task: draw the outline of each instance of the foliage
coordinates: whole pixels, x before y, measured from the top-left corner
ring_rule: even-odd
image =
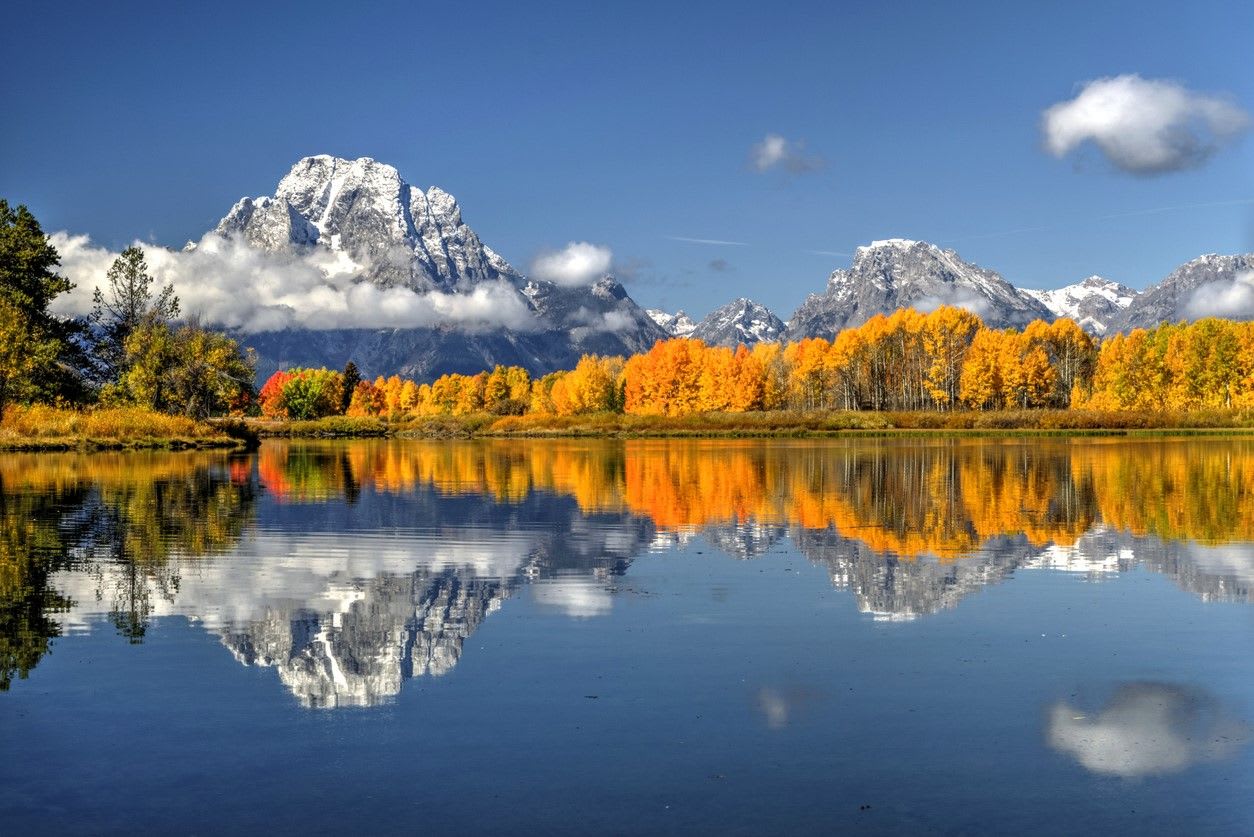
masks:
[[[282,401],[287,413],[291,418],[299,420],[315,419],[339,413],[343,398],[342,377],[340,373],[324,369],[300,369],[292,371],[290,378],[284,384],[282,390]]]
[[[153,277],[149,275],[143,251],[138,247],[128,247],[113,263],[106,274],[106,289],[97,287],[93,295],[94,307],[91,319],[96,328],[95,353],[103,381],[117,382],[126,374],[131,359],[126,346],[128,339],[137,329],[170,322],[179,315],[179,301],[171,284],[161,288],[154,297],[152,290]]]
[[[1162,324],[1150,330],[1138,329],[1126,335],[1116,334],[1103,341],[1097,356],[1091,385],[1078,395],[1077,406],[1105,410],[1180,411],[1247,409],[1254,406],[1254,323],[1210,318],[1187,324]]]
[[[40,394],[40,375],[54,364],[60,347],[57,339],[45,332],[22,310],[6,299],[0,297],[0,415],[4,415],[6,404],[28,401]]]
[[[149,322],[135,329],[126,339],[124,361],[126,371],[117,384],[107,387],[102,396],[107,403],[140,405],[156,410],[200,418],[223,413],[241,414],[251,402],[253,395],[254,359],[226,335],[205,329],[191,322],[173,329],[164,322]]]
[[[340,413],[347,413],[350,408],[352,400],[358,385],[362,380],[359,369],[353,361],[349,360],[346,364],[341,374],[341,396]]]
[[[0,338],[5,342],[5,350],[0,356],[0,413],[12,401],[49,400],[82,397],[82,370],[87,363],[80,344],[83,328],[81,323],[55,316],[48,309],[56,297],[72,289],[72,282],[54,272],[60,258],[33,215],[23,206],[12,208],[7,201],[0,199]]]

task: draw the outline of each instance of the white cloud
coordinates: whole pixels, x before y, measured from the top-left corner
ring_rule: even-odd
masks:
[[[1042,125],[1046,150],[1060,158],[1091,140],[1115,167],[1127,172],[1146,176],[1198,166],[1227,141],[1232,140],[1247,128],[1251,119],[1245,111],[1223,98],[1194,92],[1172,81],[1145,79],[1135,73],[1087,82],[1075,98],[1055,104],[1043,112]]]
[[[942,306],[950,306],[963,309],[982,317],[990,315],[991,301],[982,295],[972,292],[957,290],[946,294],[921,297],[911,302],[911,306],[922,313],[929,313]]]
[[[538,322],[519,293],[506,282],[486,283],[467,293],[419,292],[403,287],[384,288],[358,279],[364,268],[340,253],[319,247],[299,256],[267,253],[236,239],[207,234],[193,250],[176,251],[136,242],[144,251],[151,273],[159,284],[173,283],[185,314],[199,315],[206,323],[251,333],[292,328],[322,329],[341,328],[424,327],[453,323],[466,328],[507,327],[518,331],[536,328]],[[64,315],[84,315],[92,309],[92,293],[118,254],[93,244],[87,236],[58,232],[49,237],[61,256],[61,272],[77,284],[73,291],[57,299],[53,310]]]
[[[770,133],[763,140],[752,147],[750,153],[750,163],[757,172],[765,172],[779,167],[793,173],[802,173],[816,170],[822,167],[823,162],[820,158],[806,155],[804,141],[793,142],[778,134]]]
[[[1071,756],[1091,772],[1130,778],[1179,772],[1197,763],[1224,759],[1234,755],[1250,740],[1250,725],[1232,716],[1209,695],[1171,684],[1131,683],[1119,687],[1107,707],[1093,717],[1062,702],[1051,707],[1046,735],[1049,744],[1053,749]]]
[[[1195,289],[1179,308],[1178,314],[1188,319],[1197,319],[1207,317],[1217,317],[1241,320],[1254,319],[1254,273],[1242,273],[1230,279],[1221,279],[1204,284]]]
[[[542,606],[559,611],[572,618],[590,618],[608,615],[612,610],[613,605],[612,594],[592,578],[575,577],[571,576],[541,581],[532,588],[535,601]]]
[[[563,249],[540,254],[532,263],[531,272],[535,277],[558,285],[567,286],[585,285],[605,274],[610,270],[612,262],[612,251],[607,247],[586,242],[569,242]]]

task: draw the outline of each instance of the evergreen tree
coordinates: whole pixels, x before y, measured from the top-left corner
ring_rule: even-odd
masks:
[[[362,379],[358,368],[354,362],[349,360],[346,364],[342,373],[342,402],[340,412],[347,413],[358,384]]]
[[[80,322],[55,316],[48,309],[56,297],[72,289],[73,283],[54,272],[59,263],[59,255],[49,242],[38,222],[25,206],[11,207],[6,200],[0,199],[0,302],[3,306],[3,333],[8,349],[0,360],[0,411],[10,401],[61,398],[76,400],[83,396],[82,371],[87,362],[80,343],[84,330]],[[28,345],[30,352],[21,351]]]
[[[91,318],[97,329],[95,349],[102,380],[115,383],[127,372],[125,343],[131,334],[143,326],[169,322],[179,315],[179,301],[172,286],[167,284],[154,296],[152,288],[155,279],[149,275],[143,250],[133,246],[124,251],[113,263],[106,274],[107,290],[96,289],[93,296],[94,308]]]

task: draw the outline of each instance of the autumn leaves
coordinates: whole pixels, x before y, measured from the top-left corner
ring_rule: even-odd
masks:
[[[345,399],[343,374],[326,370],[292,370],[275,373],[259,393],[262,412],[271,417],[312,418],[339,413],[396,419],[445,415],[579,415],[601,413],[678,417],[715,413],[854,410],[897,411],[1006,410],[1082,408],[1101,411],[1227,409],[1254,406],[1254,324],[1211,319],[1112,336],[1100,343],[1071,320],[1034,321],[1021,330],[988,328],[974,312],[947,306],[925,313],[911,308],[873,317],[861,326],[840,331],[832,340],[809,338],[787,344],[765,343],[730,350],[682,337],[658,342],[648,351],[628,358],[585,355],[574,368],[533,379],[523,367],[500,367],[473,375],[451,374],[423,384],[396,376],[357,383]]]

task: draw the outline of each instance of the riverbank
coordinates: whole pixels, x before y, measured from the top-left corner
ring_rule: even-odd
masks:
[[[785,438],[851,435],[1076,435],[1199,434],[1254,430],[1254,411],[1120,412],[1069,410],[957,412],[786,411],[706,414],[681,417],[645,416],[606,413],[572,416],[535,415],[505,416],[482,414],[414,418],[392,423],[381,418],[334,416],[312,421],[277,421],[253,418],[200,421],[139,408],[118,408],[79,410],[37,405],[9,407],[0,423],[0,451],[144,449],[253,448],[261,438],[686,438]]]
[[[624,438],[719,437],[730,438],[809,437],[843,435],[887,435],[947,433],[1002,435],[1170,433],[1203,433],[1254,430],[1254,411],[1124,412],[1073,410],[1017,410],[1013,411],[907,412],[838,411],[715,413],[681,417],[645,416],[605,413],[571,416],[533,415],[503,417],[487,414],[429,417],[390,422],[377,418],[331,417],[319,420],[292,422],[248,420],[248,424],[262,437],[319,438],[389,437],[412,438],[531,437],[607,437]]]
[[[23,451],[154,449],[172,450],[205,448],[244,449],[255,446],[258,436],[242,421],[218,421],[206,422],[135,407],[90,409],[85,410],[32,405],[8,407],[0,421],[0,451]]]

